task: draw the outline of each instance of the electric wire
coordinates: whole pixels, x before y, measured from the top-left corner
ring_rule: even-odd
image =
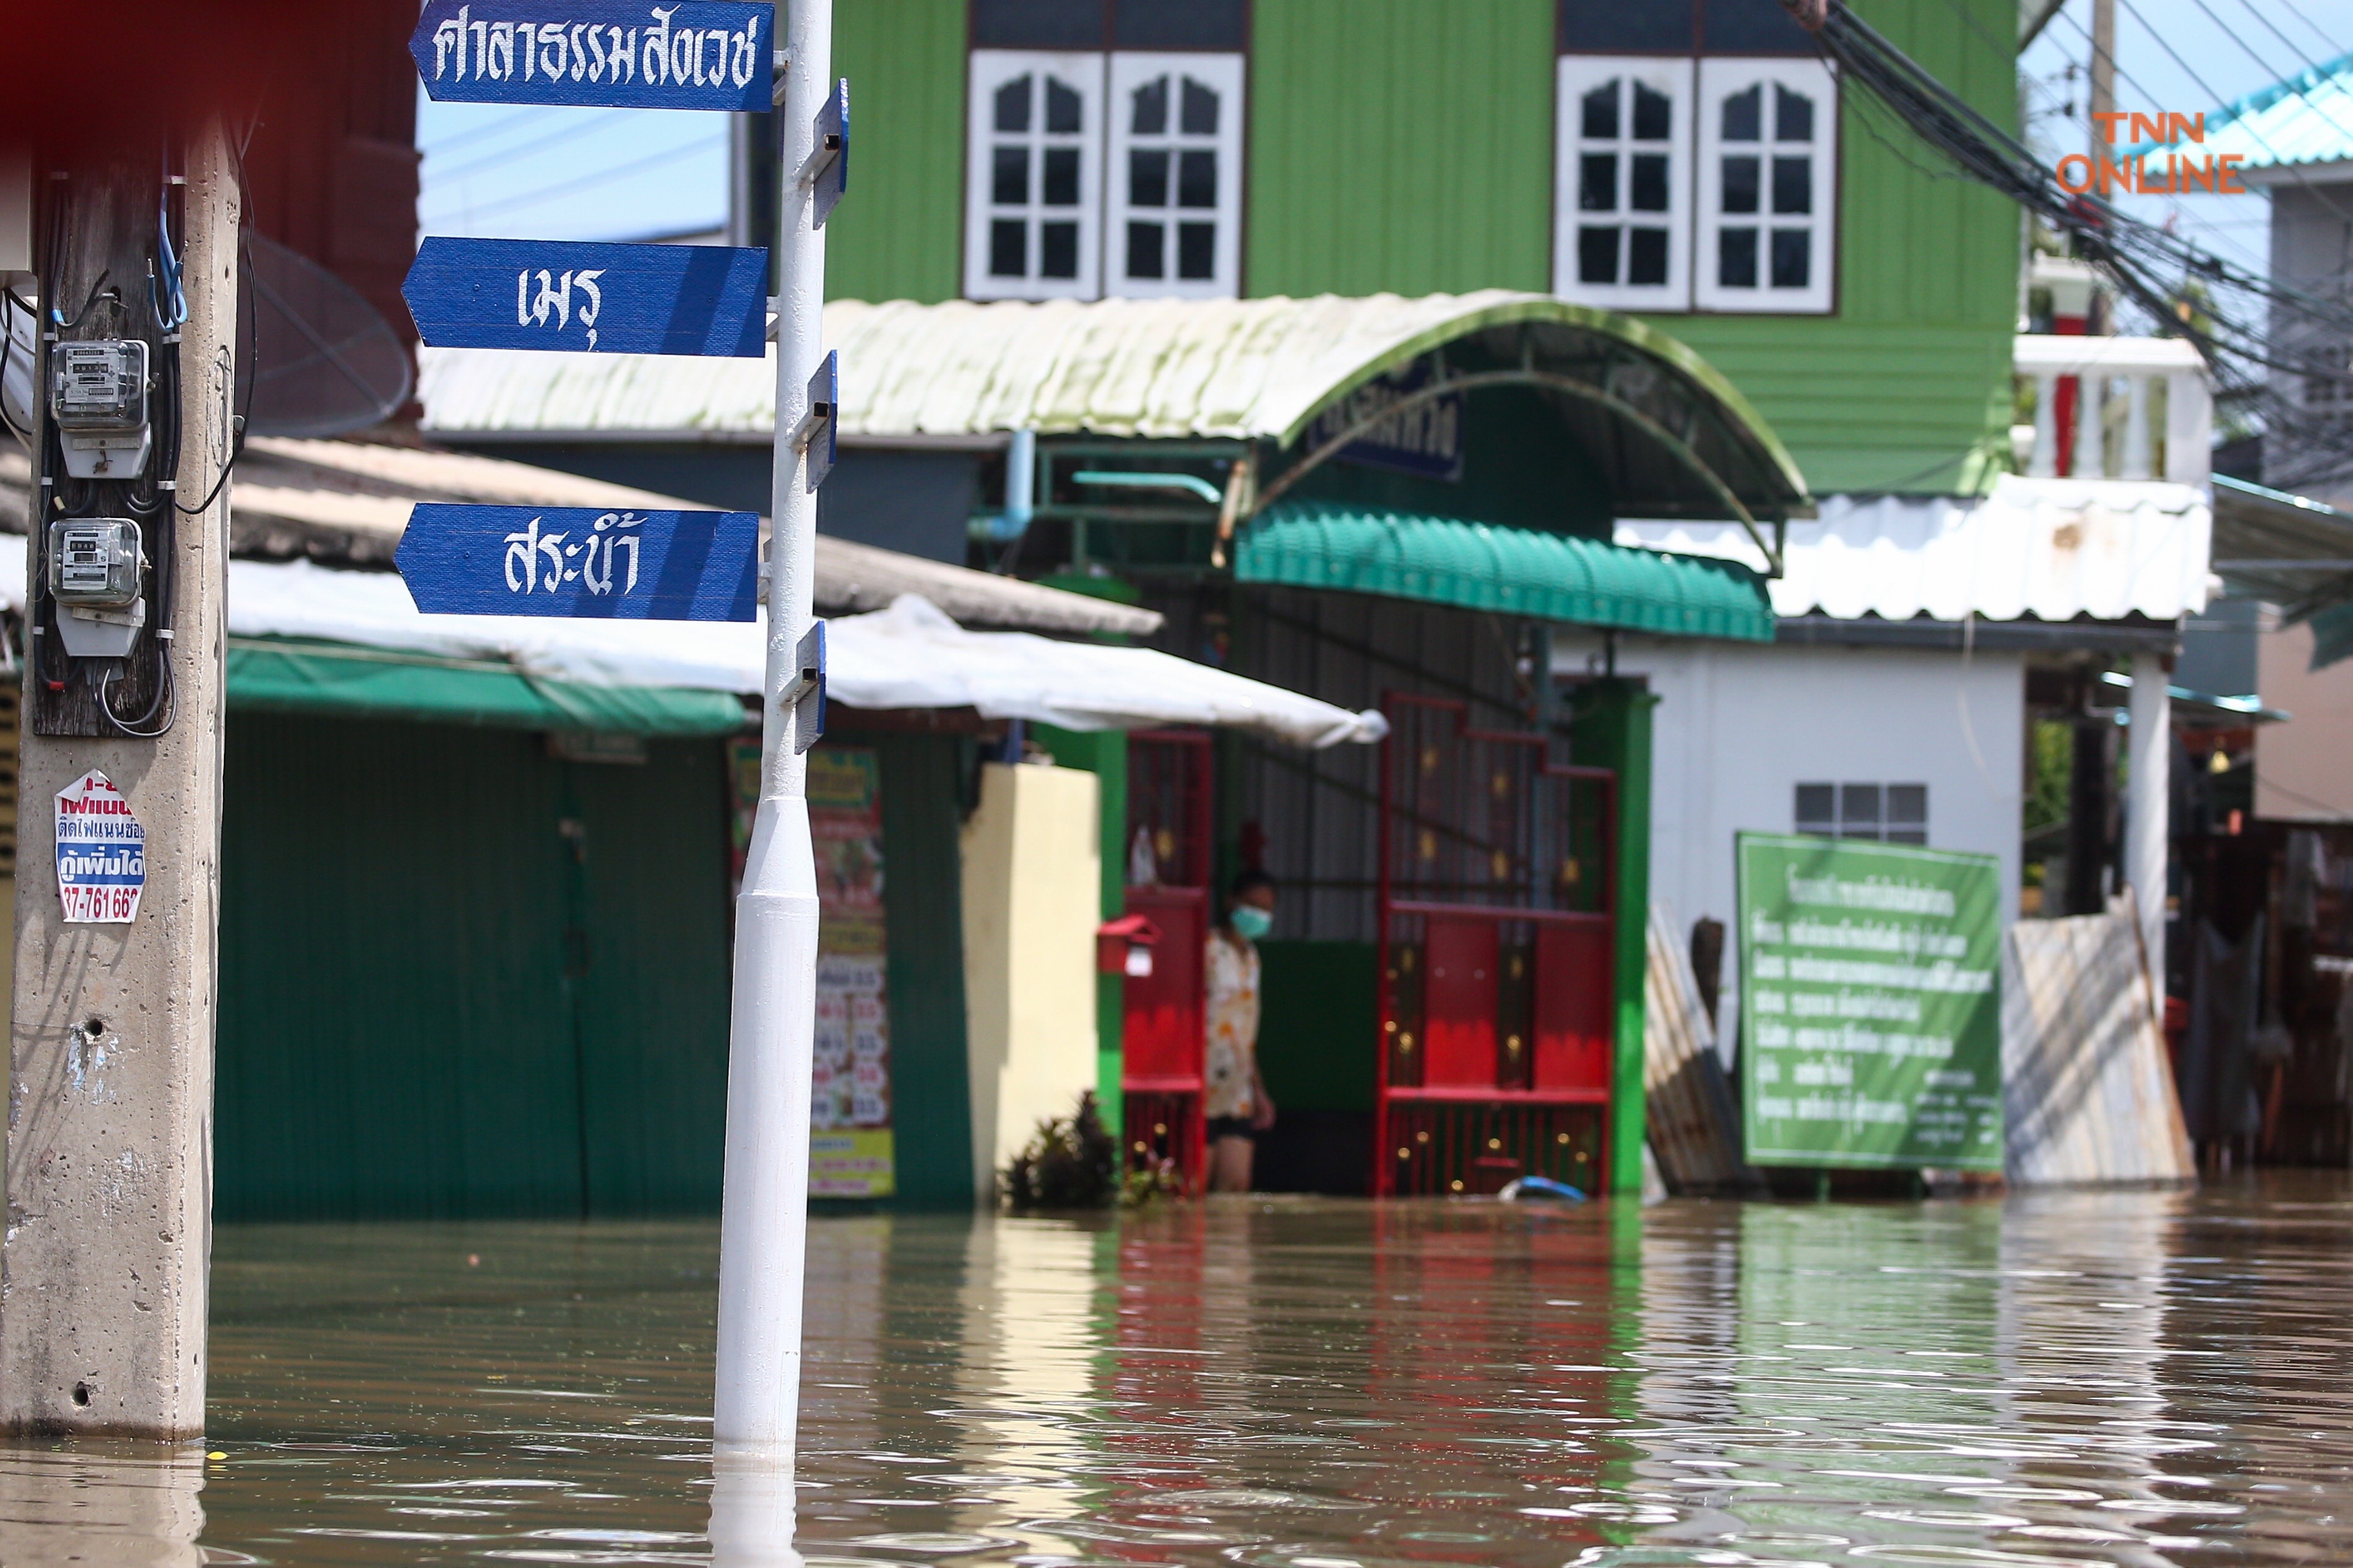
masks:
[[[1876,99],[1956,167],[2021,205],[2109,279],[2121,302],[2156,331],[2189,341],[2209,364],[2219,408],[2299,449],[2294,479],[2300,483],[2353,470],[2353,424],[2306,405],[2353,400],[2353,304],[2337,293],[2316,292],[2232,264],[2170,228],[2134,217],[2094,186],[2079,192],[2061,184],[2054,169],[1876,32],[1841,0],[1783,0],[1815,33],[1820,46],[1847,79]],[[2285,395],[2292,377],[2305,377],[2306,398]]]

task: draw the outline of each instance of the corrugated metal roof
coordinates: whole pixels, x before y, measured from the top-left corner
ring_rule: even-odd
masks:
[[[2207,114],[2203,143],[2184,142],[2170,150],[2199,158],[2237,153],[2248,172],[2353,160],[2353,54],[2347,54],[2239,99]],[[2152,145],[2131,150],[2136,153],[2167,150]]]
[[[1310,501],[1279,503],[1261,514],[1238,542],[1235,575],[1241,581],[1377,594],[1551,620],[1665,634],[1770,641],[1774,617],[1757,572],[1729,560],[1663,553],[1603,541],[1381,510]]]
[[[2213,568],[2235,595],[2254,596],[2282,606],[2290,624],[2353,598],[2353,517],[2333,507],[2221,475],[2214,478]]]
[[[2039,479],[2005,476],[1986,498],[1824,497],[1819,518],[1788,524],[1785,576],[1767,584],[1776,615],[1934,620],[2117,619],[2135,615],[2167,622],[2203,609],[2208,598],[2212,511],[2202,489],[2171,483]],[[1755,563],[1757,552],[1738,527],[1681,521],[1623,521],[1615,530],[1618,543]]]
[[[846,437],[968,438],[1017,429],[1157,438],[1265,438],[1288,446],[1324,407],[1431,349],[1494,328],[1530,322],[1587,333],[1624,354],[1620,395],[1639,396],[1663,375],[1684,384],[1736,433],[1756,473],[1723,476],[1737,489],[1761,477],[1769,489],[1802,500],[1805,480],[1779,442],[1731,384],[1689,348],[1632,319],[1546,296],[1497,289],[1458,296],[949,303],[834,301],[825,308],[824,335],[843,362],[841,432]],[[430,349],[422,350],[419,389],[428,430],[451,437],[530,431],[616,437],[658,432],[756,436],[774,429],[774,363]]]

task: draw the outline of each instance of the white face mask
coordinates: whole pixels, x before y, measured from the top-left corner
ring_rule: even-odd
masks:
[[[1254,941],[1264,937],[1271,931],[1272,918],[1271,912],[1253,905],[1243,904],[1233,907],[1229,919],[1233,929],[1244,938]]]

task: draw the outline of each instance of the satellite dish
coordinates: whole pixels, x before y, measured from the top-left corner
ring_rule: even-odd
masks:
[[[250,434],[296,437],[332,437],[377,425],[406,405],[415,384],[410,351],[380,313],[347,284],[314,262],[261,234],[252,233],[241,300],[237,403]]]

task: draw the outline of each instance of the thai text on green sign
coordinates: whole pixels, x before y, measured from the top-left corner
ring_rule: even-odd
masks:
[[[1756,1164],[2000,1169],[2003,1142],[2000,1075],[2000,863],[1990,856],[1820,837],[1740,834],[1737,838],[1744,1124],[1747,1158]]]

